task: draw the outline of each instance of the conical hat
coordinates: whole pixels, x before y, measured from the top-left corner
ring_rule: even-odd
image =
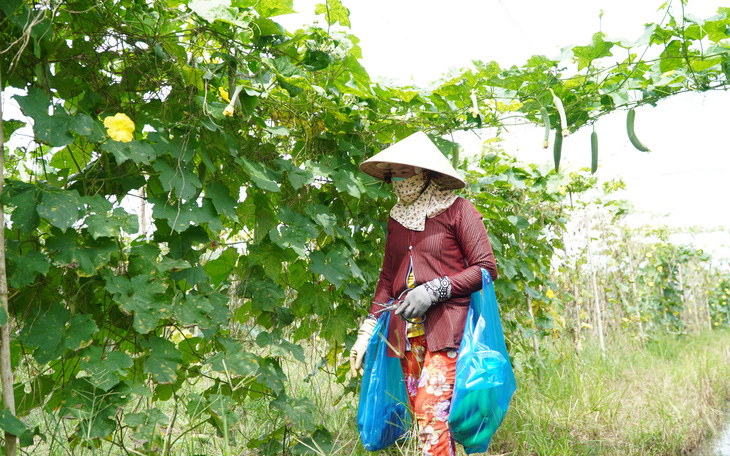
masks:
[[[447,159],[425,133],[419,131],[387,148],[360,164],[360,170],[380,180],[384,180],[390,164],[397,164],[418,167],[443,174],[439,181],[443,189],[456,189],[466,187],[465,182]]]

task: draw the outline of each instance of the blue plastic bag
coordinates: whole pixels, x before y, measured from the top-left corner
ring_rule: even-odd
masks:
[[[358,408],[357,421],[359,434],[364,447],[370,451],[376,451],[389,447],[410,429],[412,423],[409,403],[401,366],[400,359],[387,356],[387,336],[391,311],[383,313],[380,317],[368,345],[364,359],[363,376]]]
[[[472,295],[464,333],[460,347],[456,366],[455,383],[449,419],[449,426],[454,440],[463,445],[467,454],[486,452],[492,437],[503,420],[516,387],[514,375],[505,344],[492,280],[488,272],[482,269],[483,288]]]

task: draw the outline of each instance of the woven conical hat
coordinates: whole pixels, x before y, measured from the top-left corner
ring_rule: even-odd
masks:
[[[437,172],[442,175],[439,179],[442,188],[449,189],[456,189],[466,187],[465,182],[447,159],[425,133],[419,131],[387,148],[360,164],[360,170],[380,180],[384,180],[390,165],[404,165],[418,167]]]

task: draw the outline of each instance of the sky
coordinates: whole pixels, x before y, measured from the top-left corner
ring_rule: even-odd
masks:
[[[609,40],[637,40],[643,33],[645,24],[660,22],[665,12],[658,9],[663,1],[641,0],[452,0],[448,2],[427,0],[341,0],[350,11],[351,33],[359,38],[363,54],[362,64],[373,78],[424,87],[450,70],[468,66],[472,60],[497,61],[502,68],[522,64],[533,55],[558,56],[564,46],[589,44],[593,34],[601,30]],[[643,154],[632,147],[626,135],[626,111],[621,111],[602,117],[595,125],[599,140],[599,180],[622,177],[628,189],[618,195],[632,202],[637,210],[631,223],[684,227],[701,226],[709,229],[724,225],[724,231],[678,235],[675,242],[691,244],[730,259],[730,125],[727,114],[730,103],[730,93],[713,91],[672,96],[655,107],[645,106],[636,109],[636,135],[653,150]],[[527,163],[552,165],[552,149],[542,150],[543,127],[516,127],[502,137],[504,150]],[[590,129],[584,128],[564,139],[561,168],[566,171],[590,166]],[[326,26],[322,16],[318,18],[313,14],[316,4],[325,0],[293,0],[298,13],[275,18],[290,31],[319,19],[319,26]],[[717,13],[718,7],[730,5],[716,0],[689,0],[684,13],[705,19]],[[476,149],[491,134],[487,130],[481,138],[465,137],[463,146]],[[681,17],[681,2],[672,0],[674,17]]]

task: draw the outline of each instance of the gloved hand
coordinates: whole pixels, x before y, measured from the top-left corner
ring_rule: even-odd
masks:
[[[425,285],[419,285],[409,292],[404,300],[395,311],[395,315],[401,315],[410,320],[422,317],[434,302],[426,289]]]
[[[426,312],[433,304],[446,301],[451,298],[451,283],[448,277],[444,276],[430,281],[416,287],[408,293],[404,300],[395,311],[395,315],[401,315],[409,320],[423,317]]]
[[[358,373],[362,374],[363,370],[363,359],[370,339],[374,331],[377,321],[377,320],[368,317],[362,324],[359,329],[356,341],[350,351],[350,372],[353,377],[357,377]]]

